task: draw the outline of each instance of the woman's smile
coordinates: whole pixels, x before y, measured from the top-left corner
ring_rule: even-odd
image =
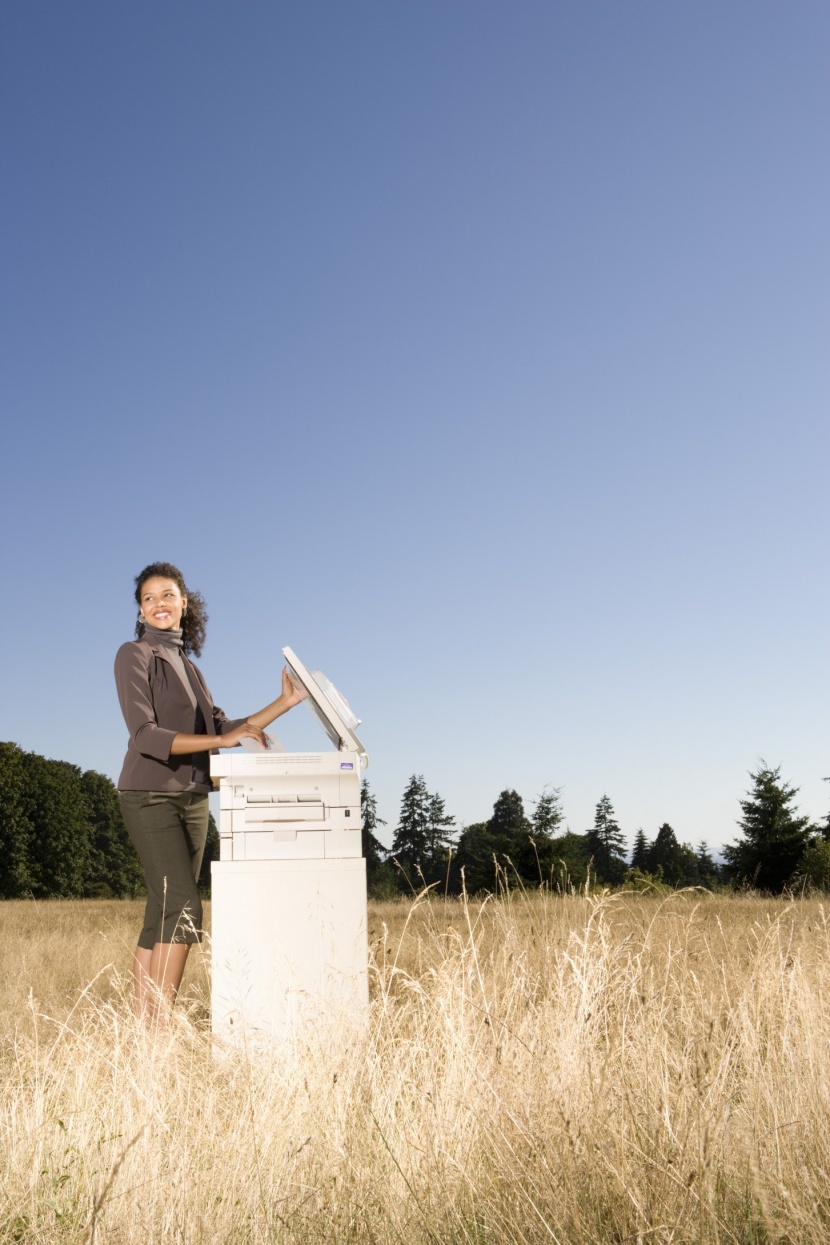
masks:
[[[181,619],[186,606],[186,600],[175,581],[161,577],[155,577],[148,580],[142,585],[141,598],[141,609],[144,619],[152,625],[160,629],[178,629],[181,625]]]

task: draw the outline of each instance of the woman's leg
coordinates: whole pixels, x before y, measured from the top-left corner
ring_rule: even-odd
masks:
[[[138,945],[135,950],[133,965],[134,997],[134,1011],[137,1017],[141,1018],[154,1010],[154,989],[151,974],[152,949]]]
[[[162,911],[144,854],[144,827],[146,812],[151,792],[120,792],[121,811],[128,834],[144,867],[147,892],[143,925],[133,959],[133,994],[135,1015],[139,1018],[150,1019],[156,1013],[156,993],[150,973],[153,948],[161,925]]]
[[[122,810],[126,827],[144,868],[148,892],[145,920],[134,959],[135,1012],[150,1020],[158,1019],[161,999],[170,1007],[180,986],[190,943],[200,939],[201,903],[196,882],[208,826],[208,803],[206,795],[193,793],[121,793]]]
[[[156,996],[164,1000],[168,1008],[172,1008],[180,986],[191,944],[183,943],[157,943],[153,949],[149,974]]]
[[[181,983],[191,942],[157,942],[153,949],[150,967],[150,976],[158,992],[168,1005],[172,1007]],[[197,883],[207,836],[208,824],[208,801],[206,795],[191,793],[178,800],[184,841],[189,855],[189,866],[195,888]],[[201,922],[201,905],[197,890],[198,917]],[[188,910],[194,910],[195,906],[192,901]],[[193,934],[191,918],[191,929],[184,932]]]

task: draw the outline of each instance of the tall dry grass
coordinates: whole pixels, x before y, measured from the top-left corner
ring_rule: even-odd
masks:
[[[268,1053],[214,1057],[208,1032],[205,960],[196,954],[173,1026],[151,1035],[133,1023],[128,1006],[128,965],[141,905],[114,903],[1,904],[0,1240],[43,1243],[354,1242],[390,1243],[615,1242],[826,1242],[830,1220],[830,1098],[828,1094],[830,929],[821,902],[703,897],[686,893],[662,900],[633,895],[599,899],[517,895],[482,905],[436,900],[372,906],[373,999],[367,1024],[348,1030],[341,1023]]]

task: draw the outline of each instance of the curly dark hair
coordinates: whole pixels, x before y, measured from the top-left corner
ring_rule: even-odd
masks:
[[[140,618],[142,588],[149,579],[159,577],[173,580],[177,585],[182,595],[187,597],[187,606],[182,618],[182,639],[184,652],[200,656],[205,639],[208,616],[204,600],[200,593],[187,589],[182,572],[172,564],[164,562],[156,562],[145,567],[135,579],[135,600],[139,607],[139,618],[136,623],[135,638],[140,638],[144,631],[144,625]]]

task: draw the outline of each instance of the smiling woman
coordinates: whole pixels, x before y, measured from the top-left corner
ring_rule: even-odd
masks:
[[[201,940],[202,911],[197,883],[208,828],[209,752],[252,738],[265,742],[264,728],[304,698],[283,670],[281,696],[248,718],[229,720],[215,704],[203,676],[188,655],[201,653],[207,616],[201,595],[188,591],[182,573],[170,563],[153,563],[137,575],[135,597],[139,608],[135,640],[122,645],[116,656],[115,673],[119,699],[129,733],[128,749],[118,783],[125,826],[145,871],[148,898],[134,961],[135,1001],[137,1013],[156,1019],[172,1004],[181,981],[190,945]]]

